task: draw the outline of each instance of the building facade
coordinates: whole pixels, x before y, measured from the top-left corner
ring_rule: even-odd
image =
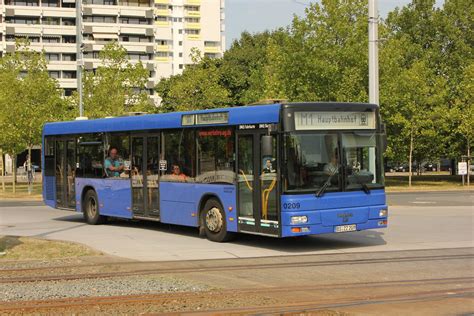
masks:
[[[83,66],[90,71],[99,65],[99,52],[108,41],[117,41],[126,48],[132,62],[141,61],[150,72],[150,76],[147,88],[152,96],[153,88],[161,78],[181,73],[186,66],[192,63],[190,56],[192,49],[196,48],[208,57],[221,57],[225,48],[224,25],[224,0],[83,0],[82,5]],[[48,69],[51,77],[56,78],[67,96],[77,89],[77,45],[76,0],[0,0],[0,54],[14,51],[16,38],[28,38],[33,49],[45,51],[48,62]]]

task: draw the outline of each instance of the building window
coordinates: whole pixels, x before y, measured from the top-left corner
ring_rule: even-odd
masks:
[[[59,25],[60,23],[60,18],[54,17],[43,17],[43,19],[42,23],[45,25]]]
[[[67,79],[75,79],[76,77],[76,71],[63,71],[63,75],[62,78]]]
[[[67,26],[75,26],[75,19],[73,18],[62,18],[62,25]]]
[[[74,36],[63,36],[62,38],[62,42],[65,43],[76,43],[76,37]]]
[[[60,59],[60,58],[59,54],[55,53],[46,53],[45,56],[46,60],[49,61],[59,61]]]
[[[43,37],[42,41],[44,42],[42,43],[60,43],[60,38],[58,37]]]
[[[229,183],[233,184],[235,180],[234,163],[234,140],[232,128],[210,128],[197,131],[198,141],[198,174],[195,182],[210,183]]]
[[[179,54],[179,57],[183,57],[183,53],[181,51]]]
[[[199,35],[200,34],[200,30],[192,29],[186,29],[185,32],[185,34]]]
[[[29,24],[27,25],[39,24],[39,18],[31,17],[20,17],[22,16],[8,17],[9,16],[5,17],[5,21],[6,23],[21,24]]]
[[[182,70],[183,68],[183,64],[179,64],[179,69]]]
[[[50,7],[60,7],[60,5],[59,1],[55,0],[42,0],[41,4],[43,5],[41,6]]]
[[[182,46],[183,44],[183,42],[181,41],[179,41],[179,46]]]
[[[64,96],[72,96],[73,92],[77,90],[76,89],[66,88],[64,90]]]
[[[48,73],[51,78],[58,79],[60,78],[60,72],[58,71],[48,71]]]
[[[63,61],[76,61],[76,54],[69,54],[63,53]]]

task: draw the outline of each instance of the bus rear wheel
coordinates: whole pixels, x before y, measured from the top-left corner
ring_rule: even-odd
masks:
[[[107,217],[100,215],[99,210],[99,205],[97,195],[95,191],[89,189],[86,193],[82,202],[83,208],[83,212],[87,223],[91,225],[97,225],[102,224],[106,222]]]
[[[205,204],[203,209],[201,212],[201,224],[204,229],[205,234],[208,239],[212,241],[219,242],[223,242],[227,241],[231,238],[232,234],[227,231],[226,222],[226,218],[225,213],[222,206],[218,200],[214,199],[209,199]]]

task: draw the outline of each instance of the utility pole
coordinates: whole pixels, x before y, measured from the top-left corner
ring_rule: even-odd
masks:
[[[82,79],[83,63],[83,47],[82,24],[82,0],[76,0],[76,29],[77,63],[77,91],[79,95],[79,118],[83,118],[84,114],[83,103]]]
[[[378,17],[377,0],[369,0],[369,6],[368,4],[369,14],[369,55],[369,102],[375,104],[379,105],[379,81],[378,58]]]

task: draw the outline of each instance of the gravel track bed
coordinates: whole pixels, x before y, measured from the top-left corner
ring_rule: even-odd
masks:
[[[112,296],[142,294],[153,294],[175,292],[189,292],[209,290],[210,287],[199,284],[192,284],[183,280],[167,276],[134,276],[130,277],[122,277],[61,281],[48,281],[30,282],[10,284],[0,284],[0,302],[5,301],[41,300],[54,299],[73,297],[105,296]]]

